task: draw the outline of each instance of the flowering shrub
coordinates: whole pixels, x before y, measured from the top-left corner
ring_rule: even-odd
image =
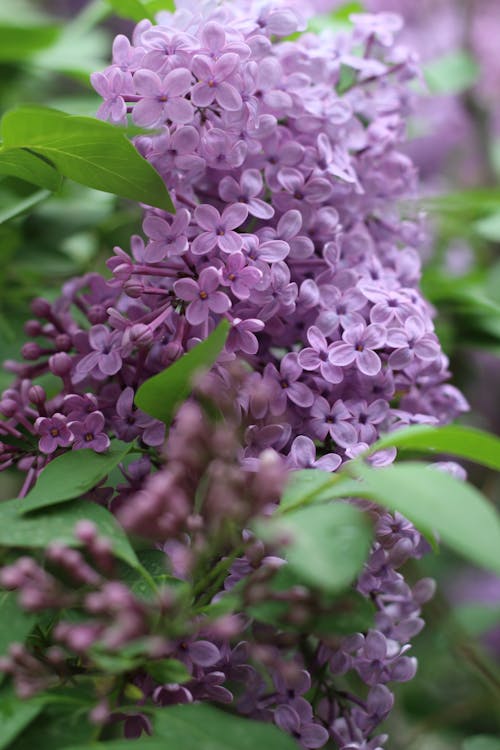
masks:
[[[351,32],[312,34],[292,7],[246,2],[185,2],[175,11],[137,24],[131,42],[121,34],[114,40],[112,65],[91,79],[103,102],[97,115],[115,125],[136,125],[135,148],[162,178],[176,212],[144,202],[143,235],[131,237],[130,253],[117,246],[107,263],[111,278],[92,272],[67,282],[57,300],[35,299],[20,362],[5,363],[15,379],[0,400],[1,468],[16,466],[26,473],[20,497],[0,508],[6,531],[0,542],[13,549],[0,572],[0,582],[28,637],[23,645],[16,634],[0,665],[22,699],[38,695],[39,710],[75,683],[84,690],[83,740],[169,734],[169,721],[215,721],[219,737],[246,726],[255,745],[262,731],[268,746],[377,750],[387,739],[377,728],[394,706],[393,684],[413,679],[417,666],[410,642],[422,629],[421,607],[433,596],[433,580],[407,578],[399,568],[429,551],[433,529],[454,548],[496,570],[500,520],[479,494],[463,483],[464,470],[448,461],[431,469],[393,464],[398,445],[468,457],[499,469],[498,444],[492,437],[443,426],[468,408],[466,401],[449,381],[448,363],[433,328],[433,311],[420,292],[420,217],[403,214],[398,202],[417,191],[415,168],[403,152],[409,83],[417,73],[414,56],[393,42],[400,25],[395,15],[353,14]],[[488,529],[479,550],[453,516],[453,497],[461,499]],[[228,705],[235,714],[277,726],[284,734],[254,722],[233,725],[224,713],[205,713],[200,701]],[[415,476],[423,495],[415,508],[400,495]],[[58,384],[50,394],[38,381],[49,373]],[[69,177],[67,161],[53,165]],[[40,550],[19,557],[18,548]],[[214,364],[209,376],[196,374]]]

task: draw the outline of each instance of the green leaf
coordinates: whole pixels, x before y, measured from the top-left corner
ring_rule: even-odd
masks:
[[[175,659],[163,659],[165,660],[147,662],[144,666],[145,671],[155,680],[162,684],[169,684],[174,683],[181,684],[189,681],[192,676],[183,663]]]
[[[352,462],[351,469],[361,479],[356,492],[349,488],[351,496],[369,498],[393,511],[398,511],[422,530],[433,529],[449,547],[472,562],[500,574],[500,516],[493,506],[479,491],[469,484],[458,480],[446,473],[420,463],[406,462],[385,468],[373,469],[360,462]]]
[[[52,542],[56,540],[73,547],[81,546],[74,536],[74,527],[80,519],[87,519],[95,523],[101,535],[107,537],[111,542],[115,555],[135,568],[139,563],[136,556],[123,530],[108,510],[90,501],[73,501],[62,507],[52,508],[47,511],[28,516],[19,516],[19,500],[11,500],[0,503],[0,546],[28,548],[44,548]]]
[[[496,242],[500,242],[500,212],[496,212],[478,221],[474,224],[474,228],[477,234],[488,241]]]
[[[202,370],[210,369],[217,359],[225,344],[229,331],[230,325],[228,321],[224,319],[219,324],[215,330],[203,341],[162,372],[154,376],[142,384],[136,393],[135,402],[140,409],[168,425],[172,421],[176,408],[188,397],[192,387],[193,377]]]
[[[6,654],[10,645],[16,642],[23,642],[33,628],[37,618],[34,614],[27,613],[20,608],[17,602],[17,593],[11,592],[0,591],[0,657]]]
[[[107,0],[108,4],[112,7],[116,14],[124,18],[138,22],[146,18],[155,22],[155,14],[161,11],[169,11],[173,12],[175,9],[175,3],[171,0]]]
[[[332,604],[330,611],[324,614],[319,615],[309,627],[310,632],[331,636],[333,634],[350,635],[354,632],[365,632],[373,626],[376,611],[372,602],[356,591],[348,591],[337,601]]]
[[[57,190],[61,183],[61,178],[56,169],[38,156],[22,149],[12,149],[8,151],[0,148],[0,174],[14,176],[43,188],[53,191]]]
[[[50,47],[58,38],[60,30],[57,26],[51,25],[39,25],[35,26],[25,25],[17,25],[0,21],[0,62],[8,62],[25,61],[30,56],[42,49]]]
[[[169,194],[161,177],[154,169],[137,151],[123,130],[108,123],[91,118],[69,115],[63,112],[42,107],[22,107],[6,113],[2,120],[2,133],[5,149],[27,148],[50,161],[62,175],[89,187],[171,211],[174,210]]]
[[[32,722],[39,715],[43,708],[43,702],[39,701],[28,701],[25,699],[20,699],[15,696],[10,686],[0,691],[0,750],[10,747],[10,743]]]
[[[491,736],[479,735],[480,736],[473,737],[466,740],[463,745],[463,750],[500,750],[500,738]]]
[[[335,593],[348,587],[360,570],[366,560],[371,542],[372,534],[367,516],[354,506],[342,503],[335,504],[313,505],[288,514],[258,521],[255,526],[256,534],[265,541],[281,545],[281,540],[285,541],[283,549],[291,569],[303,581],[330,593]]]
[[[293,471],[291,473],[280,502],[279,512],[284,513],[299,508],[308,504],[312,501],[316,503],[325,500],[331,499],[332,495],[332,487],[334,483],[343,481],[347,478],[341,474],[333,474],[329,472],[317,469],[303,469],[305,470]]]
[[[1,224],[19,216],[28,211],[41,202],[47,199],[52,195],[51,191],[42,189],[34,192],[22,199],[16,198],[10,205],[4,206],[2,210],[0,210],[0,224]]]
[[[472,55],[464,50],[456,50],[434,60],[424,66],[424,75],[428,86],[432,94],[457,94],[467,90],[477,82],[480,72],[480,67]]]
[[[90,742],[96,734],[96,726],[89,720],[89,714],[93,704],[89,701],[84,707],[72,701],[67,705],[57,702],[47,706],[42,715],[38,717],[7,750],[65,750],[70,742]],[[75,688],[71,687],[71,695],[75,694]],[[41,699],[43,705],[46,694]],[[68,687],[65,691],[68,695]]]
[[[46,507],[68,501],[81,496],[92,489],[118,465],[131,450],[133,444],[113,440],[107,453],[99,454],[90,449],[85,449],[66,452],[49,463],[41,473],[34,487],[23,500],[18,501],[19,513],[26,513]]]
[[[425,425],[417,425],[387,434],[370,447],[370,453],[390,447],[406,450],[419,451],[430,453],[444,453],[467,459],[493,469],[500,470],[500,439],[493,435],[477,429],[465,426],[455,425],[436,427]]]

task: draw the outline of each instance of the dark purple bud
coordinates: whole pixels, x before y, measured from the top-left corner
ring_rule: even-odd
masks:
[[[42,350],[40,346],[34,342],[28,342],[23,345],[21,352],[24,359],[31,361],[37,360],[42,354]]]
[[[49,302],[41,297],[34,299],[31,305],[32,312],[37,316],[43,318],[47,318],[50,314],[51,310],[51,306]]]
[[[18,405],[13,399],[5,398],[0,401],[0,413],[6,417],[9,418],[13,417],[16,413],[18,409]]]
[[[103,305],[96,304],[90,307],[87,313],[87,317],[92,325],[102,324],[107,322],[108,316],[106,309]]]
[[[58,351],[63,352],[67,352],[71,350],[72,346],[72,341],[70,336],[66,334],[58,334],[55,339],[55,344]]]
[[[41,406],[45,403],[46,399],[46,395],[45,391],[41,385],[35,385],[29,388],[28,395],[31,403],[35,404],[37,406]]]
[[[66,376],[71,371],[72,367],[72,361],[71,357],[67,354],[63,352],[59,352],[49,358],[49,367],[52,373],[57,376],[62,377]]]
[[[35,337],[41,335],[42,331],[42,327],[38,320],[30,320],[25,323],[24,329],[27,336]]]

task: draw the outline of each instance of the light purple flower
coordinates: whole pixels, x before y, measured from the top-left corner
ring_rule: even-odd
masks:
[[[198,107],[207,107],[215,100],[223,110],[232,111],[237,111],[241,109],[243,103],[237,88],[228,81],[234,73],[240,62],[240,57],[235,53],[226,53],[215,61],[200,55],[194,57],[192,63],[192,71],[198,80],[191,92],[191,98],[194,105]]]
[[[194,113],[192,104],[183,97],[190,90],[192,77],[188,69],[180,68],[171,71],[163,79],[154,71],[143,69],[136,72],[133,79],[137,93],[142,97],[135,105],[132,116],[135,123],[141,126],[153,126],[166,119],[170,119],[173,123],[184,124],[192,121]]]
[[[389,413],[389,406],[384,399],[377,399],[369,404],[363,400],[353,399],[346,402],[346,406],[350,412],[353,418],[353,422],[358,430],[358,437],[359,441],[369,444],[373,442],[377,437],[380,425],[387,417]]]
[[[298,359],[301,366],[305,369],[311,371],[315,371],[319,369],[322,377],[328,382],[334,384],[340,383],[343,379],[343,373],[342,368],[332,364],[329,360],[329,344],[319,328],[315,326],[312,326],[308,329],[307,336],[310,346],[301,350],[298,355]]]
[[[264,329],[264,322],[255,318],[239,319],[241,318],[234,318],[231,327],[226,344],[226,349],[231,352],[236,352],[240,351],[247,354],[256,354],[259,346],[258,340],[254,334]]]
[[[227,176],[222,179],[219,185],[219,193],[222,199],[227,203],[242,203],[247,205],[249,213],[257,218],[266,219],[272,218],[274,214],[274,210],[272,206],[259,198],[263,190],[263,180],[260,172],[255,169],[247,169],[242,174],[238,182],[233,176]]]
[[[102,98],[103,96],[104,102],[99,108],[97,112],[97,117],[111,122],[115,124],[126,124],[127,107],[124,98],[124,94],[133,92],[131,80],[127,83],[124,75],[119,69],[112,69],[106,73],[93,73],[90,78],[93,87]]]
[[[329,358],[331,363],[338,366],[346,366],[355,363],[360,372],[368,376],[375,376],[381,369],[381,361],[379,355],[373,350],[385,346],[386,333],[383,327],[375,324],[367,326],[361,323],[354,325],[345,331],[342,336],[343,342],[334,342],[330,349]]]
[[[401,369],[413,362],[415,358],[427,363],[431,362],[440,356],[440,347],[436,335],[427,331],[424,321],[419,316],[411,315],[405,320],[403,328],[390,328],[387,332],[387,345],[395,349],[389,356],[389,365],[395,369]]]
[[[324,202],[331,196],[333,189],[330,182],[320,177],[312,177],[306,180],[303,174],[298,169],[291,167],[283,167],[277,175],[279,183],[285,192],[275,194],[275,201],[280,210],[285,211],[289,209],[300,208],[303,201],[313,205],[318,205]]]
[[[40,451],[46,454],[51,454],[59,447],[66,448],[70,446],[73,440],[73,435],[69,427],[66,417],[58,412],[49,417],[41,417],[36,420],[35,425],[35,431],[40,436],[39,445]]]
[[[276,394],[271,405],[271,410],[273,414],[282,414],[286,408],[287,398],[295,405],[308,408],[313,404],[314,396],[309,386],[299,380],[304,372],[298,362],[298,358],[296,353],[289,353],[285,355],[281,361],[279,371],[271,362],[266,366],[264,372],[264,380],[276,383]]]
[[[193,325],[198,325],[207,321],[211,311],[219,315],[228,311],[232,305],[228,296],[219,290],[221,278],[219,273],[213,266],[201,270],[198,281],[188,278],[180,279],[174,283],[174,291],[179,298],[190,303],[186,310],[186,319]]]
[[[92,351],[86,355],[77,363],[74,376],[77,382],[84,379],[89,374],[93,374],[96,369],[101,376],[110,376],[116,374],[122,366],[122,353],[121,349],[122,339],[121,333],[117,331],[111,331],[105,326],[100,324],[92,327],[88,334],[88,342]]]
[[[304,435],[299,435],[293,442],[290,450],[289,461],[291,468],[298,469],[314,468],[332,472],[336,471],[342,462],[341,457],[335,453],[328,453],[316,459],[316,448],[313,441],[308,437]]]
[[[196,237],[192,244],[191,250],[196,255],[204,255],[217,246],[225,253],[232,253],[241,249],[243,243],[241,235],[234,231],[237,227],[241,226],[248,216],[248,209],[245,205],[237,203],[225,208],[222,215],[212,206],[208,204],[204,204],[196,208],[194,214],[195,219],[203,232]]]
[[[150,239],[145,248],[144,255],[147,262],[154,263],[163,260],[167,257],[181,255],[188,249],[187,229],[190,221],[190,213],[185,209],[179,209],[171,222],[156,215],[148,215],[143,223],[143,230]]]
[[[324,397],[318,397],[314,402],[310,411],[311,418],[310,423],[311,430],[316,437],[321,440],[325,440],[328,435],[340,446],[345,447],[355,443],[357,440],[357,434],[355,429],[351,423],[353,417],[342,400],[336,400],[332,406]]]
[[[303,698],[299,697],[290,703],[278,706],[274,715],[274,721],[281,729],[291,735],[301,743],[302,747],[312,750],[323,747],[327,742],[329,738],[329,734],[327,730],[317,722],[314,721],[312,708],[309,702]]]
[[[70,422],[69,426],[74,436],[75,440],[73,446],[74,449],[80,449],[89,448],[99,453],[103,452],[108,449],[110,442],[108,435],[104,432],[105,422],[104,415],[99,411],[95,411],[87,416],[81,421]]]
[[[252,290],[262,278],[262,272],[256,267],[248,265],[245,257],[242,252],[235,252],[228,257],[222,272],[222,283],[230,287],[231,291],[238,299],[243,300],[248,299]]]

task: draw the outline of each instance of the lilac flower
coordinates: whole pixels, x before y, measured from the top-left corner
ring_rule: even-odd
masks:
[[[341,368],[334,365],[329,361],[329,346],[327,340],[318,327],[312,326],[308,329],[307,336],[310,346],[303,349],[299,352],[298,359],[300,365],[305,369],[311,371],[315,371],[319,369],[322,377],[330,383],[335,384],[340,383],[343,379],[343,372]]]
[[[282,359],[279,370],[269,362],[264,371],[264,380],[272,383],[276,385],[276,394],[271,405],[271,411],[275,414],[282,414],[285,410],[288,398],[293,404],[303,407],[309,407],[313,404],[314,396],[310,388],[304,383],[299,380],[303,372],[295,353],[289,353]]]
[[[193,118],[193,107],[184,97],[191,87],[191,75],[188,69],[180,68],[169,72],[163,79],[153,71],[145,69],[138,70],[134,75],[133,79],[136,91],[143,98],[135,104],[132,116],[135,123],[141,126],[152,126],[157,124],[165,117],[175,123],[184,124],[191,122]]]
[[[176,172],[196,172],[202,170],[205,165],[205,160],[196,153],[200,138],[197,130],[189,124],[171,132],[167,129],[155,140],[148,158],[161,174],[166,174]]]
[[[302,747],[310,749],[319,748],[323,747],[327,742],[329,738],[329,732],[322,726],[313,720],[313,713],[310,703],[303,698],[297,698],[288,705],[279,705],[275,712],[274,721],[279,727],[299,741]]]
[[[104,415],[99,411],[95,411],[87,416],[81,421],[73,421],[68,424],[74,436],[75,440],[73,444],[74,449],[90,448],[99,453],[106,451],[110,444],[110,440],[108,436],[104,431],[105,421]]]
[[[198,325],[207,321],[210,313],[222,314],[228,311],[232,305],[228,296],[219,290],[221,278],[216,269],[211,266],[202,270],[197,281],[187,278],[180,279],[174,283],[174,291],[179,298],[190,303],[186,310],[186,318],[193,325]]]
[[[39,449],[44,453],[49,454],[54,452],[59,447],[66,448],[70,446],[73,440],[73,435],[70,429],[65,416],[59,413],[55,413],[50,417],[39,417],[35,423],[35,430],[37,434],[41,436],[39,443]]]
[[[311,418],[310,424],[312,432],[319,439],[324,441],[328,434],[336,443],[343,447],[348,446],[356,442],[357,438],[356,430],[351,423],[352,416],[341,399],[336,401],[331,406],[325,398],[319,397],[314,402],[310,410]]]
[[[165,437],[165,427],[163,423],[156,420],[134,407],[134,391],[131,387],[127,387],[122,392],[116,403],[116,416],[113,420],[113,424],[117,435],[123,441],[130,442],[140,435],[146,445],[159,446],[163,444]]]
[[[239,181],[230,176],[223,177],[219,185],[219,193],[222,199],[227,203],[242,203],[247,205],[249,213],[258,218],[265,219],[269,219],[273,217],[274,211],[273,207],[258,197],[263,191],[263,180],[260,172],[255,169],[247,169],[242,174]]]
[[[337,454],[333,453],[329,453],[316,458],[316,448],[312,440],[308,437],[300,434],[293,442],[290,451],[289,458],[292,468],[297,469],[314,468],[332,472],[336,471],[342,462],[341,457]]]
[[[302,201],[315,205],[320,204],[327,200],[331,195],[333,190],[329,181],[319,177],[313,177],[307,180],[299,169],[288,167],[283,167],[278,174],[278,179],[279,183],[285,192],[276,194],[275,199],[280,210],[285,211],[299,207]]]
[[[247,354],[256,354],[259,346],[259,342],[254,334],[263,330],[265,324],[261,320],[254,318],[244,319],[234,318],[231,327],[226,344],[226,350],[235,352],[240,351]]]
[[[99,373],[102,376],[110,376],[116,374],[122,365],[122,351],[121,349],[122,337],[118,331],[112,332],[103,325],[95,325],[90,330],[88,336],[88,343],[92,351],[84,356],[77,364],[75,370],[75,376],[77,381],[82,380],[89,374]]]
[[[427,331],[423,320],[419,316],[411,315],[405,320],[403,329],[391,328],[387,331],[387,345],[396,349],[389,355],[389,365],[395,369],[401,369],[407,366],[416,358],[426,363],[433,361],[440,356],[440,348],[436,335]]]
[[[196,237],[192,245],[192,252],[197,255],[204,255],[217,246],[225,253],[234,253],[242,248],[242,237],[234,231],[247,219],[248,209],[245,205],[237,203],[224,209],[222,215],[211,205],[203,205],[196,208],[194,214],[197,223],[204,231]]]
[[[258,268],[248,265],[242,252],[234,252],[227,259],[222,274],[222,283],[228,285],[235,296],[239,299],[243,300],[248,299],[252,290],[258,283],[262,277],[262,273]]]
[[[303,221],[302,216],[299,211],[291,209],[283,214],[279,220],[277,228],[265,227],[260,231],[260,236],[267,240],[281,241],[287,244],[291,257],[298,260],[304,260],[314,253],[314,245],[310,238],[304,235],[299,234]]]
[[[355,314],[359,314],[366,305],[366,300],[360,290],[350,287],[344,290],[340,289],[336,286],[327,284],[320,287],[321,300],[321,304],[324,309],[318,317],[318,326],[325,335],[330,335],[337,330],[339,325],[346,329],[350,327],[353,321],[359,320],[363,321],[363,318],[358,318]]]
[[[332,364],[339,366],[345,366],[355,363],[360,372],[368,376],[375,376],[381,369],[381,361],[379,356],[373,349],[384,347],[387,332],[381,326],[374,324],[366,326],[361,322],[344,331],[342,335],[343,342],[336,342],[330,347],[329,359]]]
[[[188,242],[186,233],[190,220],[190,213],[184,209],[180,209],[174,217],[171,223],[161,217],[154,215],[147,216],[143,223],[144,231],[151,241],[146,245],[144,256],[147,262],[154,263],[162,260],[167,256],[184,254],[188,247]]]
[[[198,107],[206,107],[216,101],[223,110],[232,111],[239,111],[242,106],[241,96],[235,86],[228,82],[241,60],[236,53],[226,53],[214,61],[201,55],[196,55],[192,62],[192,70],[199,82],[192,88],[191,95],[193,104]]]
[[[212,642],[205,640],[186,640],[181,642],[177,645],[176,656],[191,670],[193,665],[205,668],[212,667],[220,661],[221,657],[220,650]]]
[[[368,404],[365,400],[347,400],[346,405],[352,416],[358,432],[358,437],[359,441],[370,444],[376,440],[380,424],[388,417],[389,412],[389,408],[386,401],[382,399],[378,399]]]
[[[132,93],[133,89],[131,79],[127,88],[123,74],[120,70],[114,69],[107,74],[99,73],[93,73],[91,76],[91,82],[96,91],[103,97],[104,103],[98,108],[97,117],[105,120],[109,120],[113,123],[118,124],[126,124],[126,119],[127,109],[124,97],[124,93]]]

